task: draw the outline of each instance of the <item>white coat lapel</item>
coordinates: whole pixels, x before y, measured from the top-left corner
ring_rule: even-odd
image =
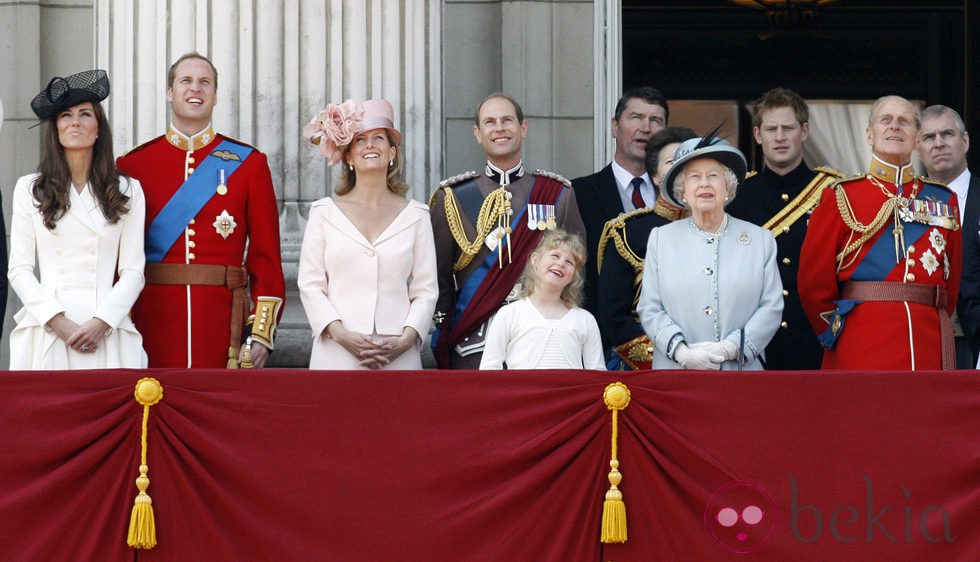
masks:
[[[94,199],[90,194],[90,187],[86,187],[87,192],[84,196],[79,194],[77,190],[72,186],[69,187],[70,201],[70,206],[67,212],[81,223],[93,231],[98,232],[101,226],[94,223],[92,215],[90,212],[90,207],[96,204]]]

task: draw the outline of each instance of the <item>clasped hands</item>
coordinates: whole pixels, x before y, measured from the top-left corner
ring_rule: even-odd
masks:
[[[679,343],[673,357],[684,369],[706,370],[719,370],[723,362],[729,360],[734,360],[738,358],[738,348],[730,341],[726,339],[719,342],[701,342],[688,345],[684,343]]]
[[[47,326],[73,350],[84,353],[91,353],[98,349],[99,343],[111,330],[109,325],[101,319],[94,317],[80,325],[69,319],[63,313],[59,313],[47,322]]]
[[[417,343],[419,336],[415,329],[410,327],[405,327],[401,336],[371,336],[348,330],[344,327],[341,321],[337,320],[328,325],[326,331],[329,336],[334,339],[345,349],[360,361],[360,366],[370,369],[381,369]]]

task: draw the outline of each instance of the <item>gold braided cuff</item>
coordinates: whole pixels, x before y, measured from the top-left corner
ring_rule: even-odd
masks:
[[[276,297],[261,296],[256,298],[256,305],[255,314],[250,317],[247,323],[251,325],[251,335],[252,339],[259,342],[267,347],[271,350],[274,349],[274,339],[277,326],[278,313],[283,303],[283,299]]]

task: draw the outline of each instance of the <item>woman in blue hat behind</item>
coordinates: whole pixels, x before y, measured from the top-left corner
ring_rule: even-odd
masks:
[[[776,243],[770,232],[752,224],[729,216],[724,207],[734,199],[738,185],[746,177],[746,162],[742,152],[712,134],[686,141],[677,148],[673,164],[664,178],[662,192],[673,204],[691,210],[691,217],[652,229],[649,238],[637,311],[644,329],[654,344],[652,368],[657,369],[762,369],[763,351],[779,326],[783,304],[782,289],[776,261]]]
[[[114,164],[111,133],[101,103],[109,94],[109,80],[104,70],[92,70],[53,80],[32,100],[31,108],[40,119],[47,121],[38,172],[19,178],[14,190],[8,279],[24,306],[14,317],[17,324],[10,336],[10,369],[15,370],[48,370],[146,367],[146,360],[141,337],[128,315],[144,284],[144,198],[138,182],[120,175]]]

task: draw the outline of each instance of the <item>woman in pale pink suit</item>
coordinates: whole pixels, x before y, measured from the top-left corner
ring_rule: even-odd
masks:
[[[430,328],[437,295],[435,246],[427,205],[404,198],[409,187],[399,178],[402,167],[401,135],[394,126],[392,105],[384,100],[368,100],[362,104],[350,101],[328,105],[303,131],[332,165],[342,163],[344,167],[333,196],[312,203],[302,246],[298,274],[300,295],[315,338],[310,361],[310,369],[385,369],[404,370],[421,369],[421,345]]]

